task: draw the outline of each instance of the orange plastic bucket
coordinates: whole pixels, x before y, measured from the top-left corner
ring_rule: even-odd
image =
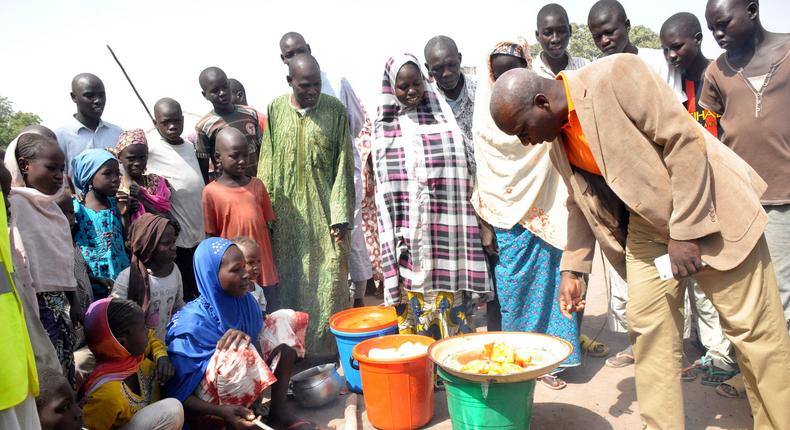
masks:
[[[421,427],[430,421],[434,412],[434,398],[433,385],[434,365],[427,353],[406,358],[392,359],[370,359],[367,355],[372,348],[397,348],[406,342],[420,343],[429,346],[435,341],[430,337],[414,335],[389,335],[363,341],[354,347],[352,354],[360,369],[365,407],[370,421],[376,428],[386,430],[407,430]]]
[[[330,330],[335,335],[341,365],[348,388],[353,392],[362,393],[362,385],[358,369],[351,367],[352,355],[353,348],[359,343],[367,339],[392,334],[397,334],[398,330],[396,313],[393,307],[370,306],[358,308],[351,308],[332,315],[329,320]]]

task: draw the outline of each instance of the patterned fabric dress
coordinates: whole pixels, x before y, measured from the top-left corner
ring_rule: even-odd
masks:
[[[331,315],[344,309],[348,303],[348,235],[339,244],[330,234],[330,227],[342,224],[352,225],[355,204],[353,158],[346,108],[337,98],[322,94],[314,107],[301,114],[291,103],[291,94],[286,94],[277,98],[269,105],[267,115],[269,128],[265,131],[258,172],[258,176],[267,187],[277,220],[273,222],[273,243],[282,245],[274,247],[275,264],[280,274],[279,295],[281,306],[306,312],[311,316],[307,337],[307,350],[311,353],[326,353],[335,351],[336,343],[329,330],[328,320]]]
[[[389,305],[397,305],[401,331],[434,334],[452,335],[466,327],[463,300],[464,292],[489,293],[491,289],[476,216],[469,199],[472,189],[472,179],[469,174],[463,142],[463,136],[444,100],[423,76],[424,94],[421,103],[413,108],[403,107],[394,95],[394,82],[399,69],[408,62],[419,64],[415,57],[405,54],[390,59],[386,65],[383,81],[382,100],[375,125],[374,168],[377,183],[376,202],[378,208],[382,266],[384,271],[385,302]]]
[[[579,365],[581,361],[577,316],[574,312],[571,318],[564,317],[559,308],[557,291],[560,283],[560,273],[558,269],[563,251],[551,246],[519,224],[510,229],[495,228],[499,257],[495,270],[497,282],[497,292],[501,307],[502,323],[502,330],[542,333],[558,337],[571,342],[574,348],[572,355],[562,363],[560,367],[570,367]]]
[[[64,374],[72,385],[75,381],[75,368],[74,353],[76,337],[73,325],[70,316],[70,311],[71,307],[65,292],[45,292],[36,294],[37,298],[39,310],[39,317],[55,349]]]
[[[366,244],[372,267],[373,279],[379,282],[383,281],[383,275],[381,261],[381,253],[378,232],[378,220],[375,199],[375,184],[371,154],[372,146],[372,125],[366,115],[364,125],[362,130],[355,141],[357,151],[361,159],[362,165],[362,182],[363,194],[361,198],[360,209],[362,221],[362,227]]]
[[[73,200],[75,215],[79,230],[75,237],[75,242],[82,252],[88,267],[90,276],[114,280],[122,270],[129,267],[130,261],[125,248],[122,220],[114,198],[109,198],[110,208],[97,212],[85,206],[77,199]],[[109,296],[109,291],[103,286],[96,284],[92,284],[94,301]]]

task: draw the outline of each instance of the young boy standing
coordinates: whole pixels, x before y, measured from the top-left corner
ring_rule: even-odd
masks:
[[[156,124],[156,131],[147,135],[148,147],[148,170],[165,178],[172,188],[170,200],[172,217],[178,222],[180,230],[176,240],[176,262],[182,277],[185,301],[192,301],[198,294],[193,268],[193,258],[196,247],[204,237],[202,210],[202,195],[205,184],[194,148],[181,137],[184,125],[184,116],[180,105],[176,100],[169,98],[161,98],[154,106],[154,113]]]
[[[758,2],[741,0],[710,0],[707,4],[705,17],[709,28],[720,47],[726,51],[707,68],[700,105],[722,116],[720,120],[724,133],[718,138],[752,166],[767,183],[769,187],[760,200],[768,215],[768,225],[764,231],[774,266],[786,319],[790,320],[790,188],[787,181],[787,173],[790,169],[790,122],[787,117],[787,101],[790,95],[790,35],[765,31],[760,21]]]
[[[214,155],[216,137],[219,131],[229,126],[241,132],[247,141],[248,154],[246,174],[250,176],[256,175],[262,134],[256,111],[246,106],[234,105],[230,87],[227,76],[219,67],[209,67],[201,72],[199,79],[203,96],[213,105],[213,110],[205,115],[196,125],[197,141],[195,147],[202,174],[208,183],[208,175],[209,159]]]
[[[217,236],[229,239],[239,236],[248,236],[256,242],[260,249],[260,268],[258,278],[253,280],[262,286],[267,297],[275,304],[277,300],[272,294],[280,279],[275,268],[269,230],[269,223],[275,220],[275,216],[267,190],[262,181],[256,177],[250,177],[246,173],[248,167],[245,136],[234,128],[227,127],[217,133],[215,152],[215,159],[221,171],[220,176],[206,187],[203,193],[203,208],[205,231],[208,236]]]

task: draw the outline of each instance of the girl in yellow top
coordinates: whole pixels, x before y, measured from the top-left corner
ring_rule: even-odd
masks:
[[[167,351],[163,343],[156,338],[152,330],[145,330],[145,315],[139,305],[129,300],[106,298],[93,302],[85,316],[85,333],[88,346],[96,357],[97,365],[82,387],[81,394],[87,399],[84,408],[84,419],[86,427],[92,430],[129,429],[145,429],[178,430],[183,426],[183,409],[180,402],[172,398],[161,400],[159,386],[172,377],[174,370],[167,356]]]

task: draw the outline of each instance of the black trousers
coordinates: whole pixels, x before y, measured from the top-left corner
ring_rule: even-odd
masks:
[[[196,299],[199,295],[195,278],[193,266],[193,260],[196,247],[190,248],[185,248],[177,247],[175,263],[181,273],[183,282],[183,293],[184,301],[187,302]]]

